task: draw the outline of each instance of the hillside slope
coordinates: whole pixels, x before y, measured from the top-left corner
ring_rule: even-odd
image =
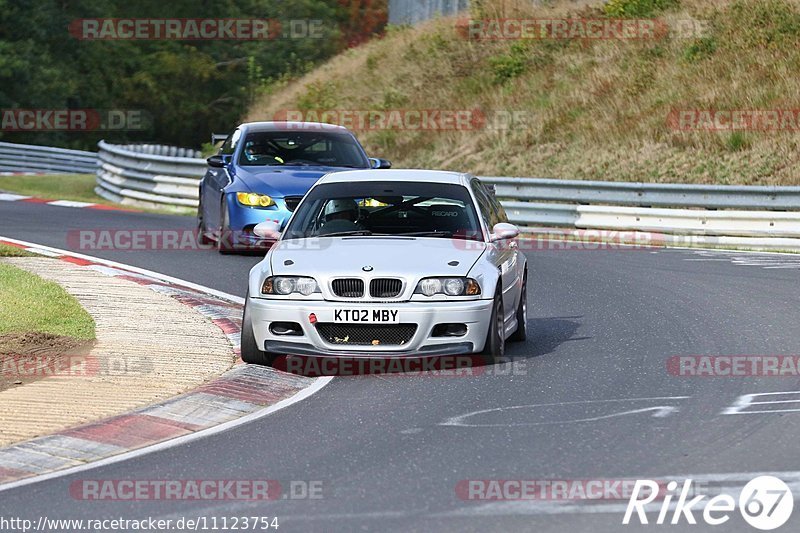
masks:
[[[672,0],[612,0],[604,6],[583,6],[573,2],[536,6],[523,2],[481,3],[469,15],[474,21],[508,18],[547,19],[614,19],[633,16],[656,21],[656,37],[635,39],[470,39],[466,20],[443,19],[413,28],[390,28],[386,36],[343,53],[301,79],[273,89],[252,107],[245,120],[266,120],[291,116],[317,117],[322,109],[342,121],[366,111],[404,117],[418,110],[466,111],[472,119],[466,128],[429,131],[415,127],[416,121],[399,128],[380,123],[356,132],[371,154],[391,159],[396,167],[426,167],[469,171],[477,174],[636,181],[762,184],[800,184],[798,140],[800,97],[800,5],[782,0],[684,1]],[[724,119],[730,111],[757,111],[757,120],[744,129],[729,128]],[[777,122],[772,121],[771,110],[780,110]],[[716,123],[707,121],[711,109]]]

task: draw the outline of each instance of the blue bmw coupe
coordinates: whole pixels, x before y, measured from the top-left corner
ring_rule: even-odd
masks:
[[[328,173],[348,169],[388,168],[392,165],[386,160],[370,158],[352,133],[344,127],[329,124],[294,122],[256,122],[241,124],[227,137],[218,154],[207,158],[208,170],[200,182],[198,216],[198,237],[202,244],[215,244],[221,253],[248,250],[261,250],[269,248],[272,244],[256,236],[252,229],[260,222],[271,220],[283,226],[304,195],[319,178]]]

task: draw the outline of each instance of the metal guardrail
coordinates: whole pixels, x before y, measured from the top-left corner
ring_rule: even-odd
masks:
[[[142,144],[134,145],[112,145],[100,140],[98,147],[97,185],[95,192],[106,199],[123,204],[151,207],[168,205],[187,208],[198,207],[198,184],[206,170],[206,161],[200,157],[200,152],[194,150],[167,146]]]
[[[483,177],[484,182],[493,186],[511,221],[527,231],[538,231],[544,228],[566,228],[570,230],[620,230],[658,233],[680,237],[687,235],[745,246],[763,248],[800,249],[800,187],[764,186],[722,186],[610,182],[529,178]],[[9,170],[18,171],[42,170],[50,172],[70,165],[68,172],[97,170],[97,194],[113,201],[128,205],[194,208],[198,203],[198,183],[206,171],[206,163],[198,151],[158,145],[113,145],[100,141],[98,154],[52,148],[0,143],[0,162],[12,149],[16,164]],[[38,159],[32,154],[47,154],[51,161],[47,166]]]
[[[800,186],[717,186],[682,184],[663,184],[497,177],[482,177],[484,182],[493,186],[511,221],[529,232],[548,227],[594,230],[601,229],[705,237],[692,241],[709,245],[722,237],[739,247],[800,249]],[[773,239],[768,246],[764,240]]]
[[[93,152],[5,142],[0,142],[0,172],[73,173],[95,173],[97,165],[97,154]]]
[[[648,208],[618,206],[604,206],[532,203],[500,200],[513,223],[525,228],[548,227],[562,227],[586,229],[605,229],[703,235],[782,237],[800,238],[800,212],[721,210]]]
[[[700,207],[708,209],[800,210],[800,186],[742,186],[613,182],[529,178],[482,177],[483,182],[494,185],[498,197],[516,200],[547,202],[570,202],[578,204],[598,204],[645,207]]]

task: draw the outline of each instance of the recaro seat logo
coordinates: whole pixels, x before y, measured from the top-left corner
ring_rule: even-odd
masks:
[[[794,502],[792,492],[786,483],[774,476],[759,476],[747,483],[742,489],[737,500],[730,494],[719,494],[702,503],[708,496],[701,494],[687,500],[692,491],[692,479],[687,479],[678,493],[678,484],[675,480],[667,484],[667,492],[662,499],[655,525],[669,524],[676,525],[685,520],[686,524],[696,525],[695,512],[701,513],[702,519],[706,524],[714,526],[724,524],[729,521],[737,506],[742,517],[749,525],[760,530],[773,530],[785,524],[792,514]],[[628,525],[635,514],[640,524],[645,525],[650,524],[644,507],[653,502],[659,495],[659,484],[652,480],[636,480],[622,523]],[[673,510],[671,508],[676,497]]]

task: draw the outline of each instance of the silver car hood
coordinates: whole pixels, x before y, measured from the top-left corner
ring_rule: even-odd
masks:
[[[486,248],[486,244],[482,242],[439,238],[374,237],[333,237],[327,238],[279,241],[270,251],[272,273],[276,275],[312,275],[337,276],[362,275],[366,272],[373,276],[387,275],[414,276],[466,276]],[[365,271],[363,267],[372,267],[372,270]]]

